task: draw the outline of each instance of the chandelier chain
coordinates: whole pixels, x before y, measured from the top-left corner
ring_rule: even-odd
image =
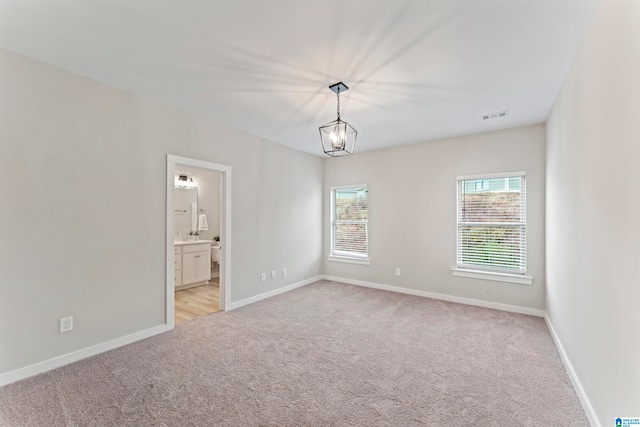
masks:
[[[337,117],[339,121],[340,119],[340,91],[338,87],[337,96]]]

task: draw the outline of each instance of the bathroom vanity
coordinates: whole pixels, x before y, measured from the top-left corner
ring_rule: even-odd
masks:
[[[200,240],[198,241],[178,241],[174,243],[174,251],[175,289],[179,290],[206,284],[211,278],[211,240]]]

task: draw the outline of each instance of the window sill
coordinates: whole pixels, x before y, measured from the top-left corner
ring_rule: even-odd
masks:
[[[326,257],[328,261],[331,261],[347,263],[363,265],[370,265],[372,261],[368,258],[360,258],[340,256],[330,255]]]
[[[483,280],[497,281],[527,285],[533,285],[533,277],[513,274],[503,273],[472,270],[456,268],[452,268],[452,275],[454,276],[472,278]]]

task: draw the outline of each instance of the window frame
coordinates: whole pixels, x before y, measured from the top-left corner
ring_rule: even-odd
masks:
[[[366,232],[366,254],[336,250],[333,231],[336,220],[335,198],[336,190],[351,190],[355,191],[365,189],[367,194],[367,208],[369,200],[369,188],[368,184],[358,184],[356,185],[351,185],[331,186],[329,194],[330,198],[329,233],[329,254],[326,258],[330,261],[342,262],[355,264],[370,265],[369,248],[368,211],[367,214],[367,219],[358,223],[364,223]]]
[[[456,241],[455,268],[451,268],[454,276],[466,277],[480,279],[500,281],[531,285],[533,281],[532,277],[526,275],[527,271],[527,234],[528,224],[526,212],[527,208],[527,175],[525,171],[484,174],[460,176],[456,177]],[[483,180],[501,178],[505,178],[505,187],[504,192],[511,192],[511,183],[509,178],[517,177],[521,178],[521,186],[524,190],[524,200],[521,204],[522,216],[524,219],[523,229],[524,239],[523,245],[524,253],[524,258],[521,270],[516,271],[503,268],[490,266],[486,267],[461,263],[460,243],[461,219],[461,193],[463,185],[462,182],[466,180]]]

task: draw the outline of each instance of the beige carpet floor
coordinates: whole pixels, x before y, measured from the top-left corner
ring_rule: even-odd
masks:
[[[180,324],[172,331],[0,388],[0,424],[10,426],[452,426],[583,426],[589,425],[567,376],[543,319],[323,281],[229,312],[220,312]]]

